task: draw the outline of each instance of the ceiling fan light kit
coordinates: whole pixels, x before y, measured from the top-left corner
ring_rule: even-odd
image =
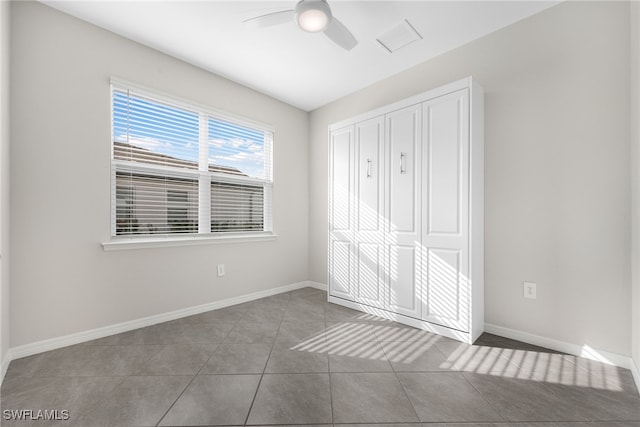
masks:
[[[298,27],[304,31],[312,33],[323,32],[324,35],[337,45],[346,50],[351,50],[358,44],[357,40],[346,26],[333,16],[329,5],[326,0],[299,0],[294,9],[280,11],[254,17],[243,22],[254,25],[261,28],[284,24],[288,22],[295,21]]]
[[[327,26],[332,18],[331,11],[328,4],[323,0],[302,0],[297,3],[295,10],[296,14],[295,18],[298,25],[302,30],[313,33],[323,31]]]

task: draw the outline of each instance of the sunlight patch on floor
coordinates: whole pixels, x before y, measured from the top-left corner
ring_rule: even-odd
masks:
[[[489,346],[464,344],[422,330],[406,327],[396,327],[392,325],[373,325],[363,322],[336,322],[322,332],[313,335],[294,345],[289,349],[304,352],[316,352],[372,360],[387,360],[391,362],[411,364],[428,352],[436,352],[438,357],[443,357],[444,361],[437,367],[441,370],[475,373],[500,377],[612,391],[625,391],[625,385],[621,381],[619,368],[608,364],[573,356],[549,352],[522,350]]]

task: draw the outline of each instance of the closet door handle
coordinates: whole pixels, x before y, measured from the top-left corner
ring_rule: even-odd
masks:
[[[405,174],[406,172],[406,164],[405,166],[406,160],[406,154],[405,152],[401,152],[400,155],[400,174]]]
[[[369,158],[366,159],[367,162],[366,175],[367,178],[371,178],[371,170],[372,160]]]

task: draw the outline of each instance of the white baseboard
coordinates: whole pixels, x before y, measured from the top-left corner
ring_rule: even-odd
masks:
[[[638,365],[638,361],[636,361],[633,359],[631,359],[631,365],[630,370],[632,374],[638,390],[640,393],[640,365]]]
[[[307,286],[321,290],[326,291],[328,291],[328,289],[327,285],[319,282],[309,281],[307,281],[308,285]]]
[[[485,323],[485,332],[512,339],[534,345],[547,348],[565,353],[582,357],[631,370],[632,362],[631,357],[605,351],[594,349],[588,346],[570,343],[536,335],[496,325]],[[636,383],[640,386],[637,379]]]
[[[12,359],[11,356],[11,350],[9,349],[1,360],[0,367],[0,383],[1,385],[3,381],[10,363]]]
[[[289,285],[270,289],[236,297],[160,314],[108,326],[44,340],[15,347],[9,349],[2,364],[4,379],[4,372],[12,360],[72,345],[77,344],[136,329],[201,313],[234,305],[306,287],[312,287],[317,288],[319,284],[307,281],[303,281]]]

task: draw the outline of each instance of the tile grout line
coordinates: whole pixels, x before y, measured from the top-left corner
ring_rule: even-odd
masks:
[[[467,378],[467,372],[461,371],[460,373],[462,377],[472,388],[491,409],[506,423],[513,422],[508,420],[501,414],[502,413],[487,400],[482,392],[476,388],[472,382]]]
[[[402,383],[402,382],[398,374],[390,363],[389,363],[391,366],[393,375],[403,391],[405,397],[411,406],[412,410],[413,410],[417,420],[421,423],[422,421],[412,401],[409,396],[407,391]],[[383,347],[383,352],[385,353],[385,357],[387,356],[386,353]]]
[[[199,374],[199,373],[206,364],[208,361],[202,365],[198,371],[191,379],[186,385],[179,395],[177,397],[171,404],[163,414],[155,425],[159,427],[160,424],[166,416],[171,410],[186,391],[191,385],[195,379]],[[210,357],[213,357],[213,352],[212,354]]]
[[[216,348],[209,357],[202,365],[188,383],[182,391],[163,414],[155,425],[159,426],[162,421],[175,405],[178,401],[184,394],[198,376],[202,370],[219,349],[221,344],[223,343],[226,338],[234,328],[238,321],[236,321],[233,327],[229,329],[229,330],[225,335],[221,342],[219,342]]]
[[[246,426],[247,424],[260,388],[263,378],[264,378],[266,369],[272,353],[275,346],[276,341],[283,323],[284,313],[283,318],[280,320],[277,333],[274,337],[271,345],[271,349],[268,356],[264,366],[257,385],[248,411],[244,421],[243,426]]]
[[[166,347],[166,345],[156,345],[134,344],[132,345],[118,345],[121,347],[146,347],[144,346],[158,347],[158,350],[154,352],[141,362],[139,368],[131,373],[118,375],[117,374],[109,375],[64,375],[60,376],[56,375],[50,376],[45,375],[43,376],[30,376],[26,378],[36,378],[61,379],[65,378],[69,379],[80,378],[84,379],[95,378],[120,378],[120,381],[114,385],[112,391],[116,390],[124,384],[127,380],[127,378],[138,376],[145,376],[141,371],[141,367],[147,363],[156,355]],[[78,418],[91,413],[100,403],[100,399],[97,399],[90,403],[84,411],[80,411],[76,418]],[[86,347],[96,347],[96,345],[86,345]],[[104,346],[107,347],[114,347],[112,346]]]
[[[326,306],[323,306],[323,314],[325,318],[325,328],[324,332],[325,338],[325,348],[327,360],[327,371],[329,383],[330,411],[331,409],[331,422],[333,426],[335,423],[335,418],[334,413],[335,415],[333,400],[332,382],[331,377],[332,379],[331,364],[331,358],[329,352],[329,345],[328,341],[327,332]]]

